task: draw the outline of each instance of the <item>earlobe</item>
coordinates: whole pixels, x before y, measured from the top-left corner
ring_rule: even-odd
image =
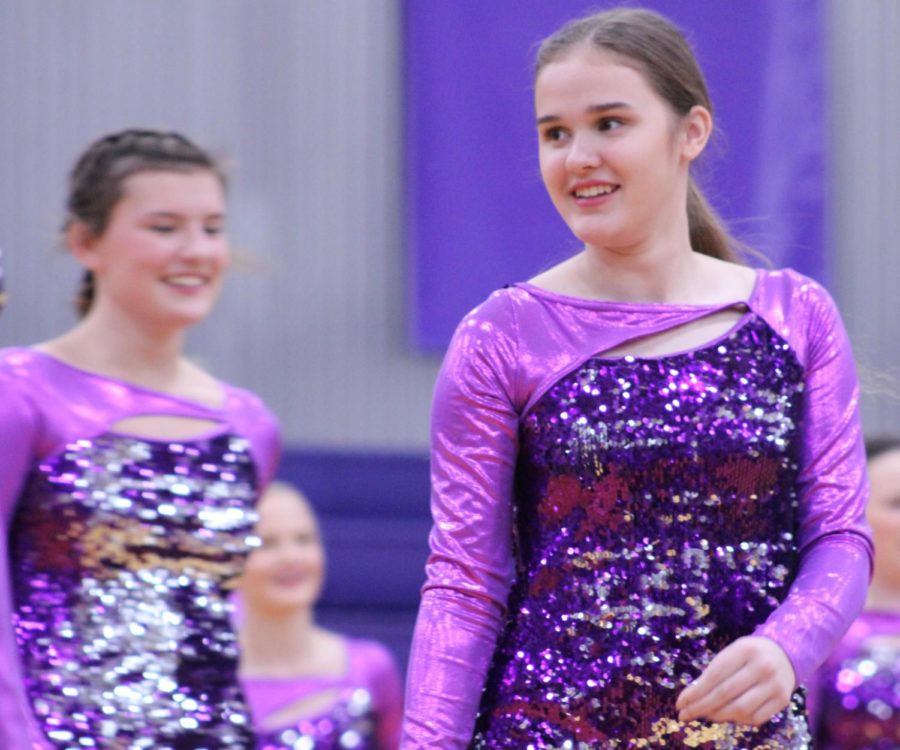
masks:
[[[684,122],[684,152],[685,158],[691,161],[697,158],[703,151],[711,135],[713,126],[712,117],[709,111],[703,106],[695,105],[686,116]]]

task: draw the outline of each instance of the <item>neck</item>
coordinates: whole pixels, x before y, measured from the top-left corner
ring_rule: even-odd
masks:
[[[693,252],[688,244],[665,249],[658,247],[613,250],[588,246],[579,257],[579,276],[590,289],[591,296],[619,301],[662,303],[686,303],[692,301],[692,292],[699,274],[698,270],[702,257]]]
[[[286,612],[260,612],[245,606],[243,622],[240,627],[239,635],[241,654],[241,672],[248,675],[284,676],[289,677],[304,671],[303,666],[309,663],[315,654],[318,629],[314,622],[313,613],[308,609],[293,610]]]
[[[106,314],[103,309],[95,309],[74,328],[56,341],[63,356],[86,368],[142,385],[162,390],[175,381],[179,372],[184,342],[184,329],[172,329],[154,328],[121,315]]]

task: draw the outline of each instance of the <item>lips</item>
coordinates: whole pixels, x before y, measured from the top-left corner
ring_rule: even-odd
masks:
[[[277,585],[287,587],[299,585],[305,582],[309,577],[307,573],[290,571],[277,574],[272,577],[272,581]]]

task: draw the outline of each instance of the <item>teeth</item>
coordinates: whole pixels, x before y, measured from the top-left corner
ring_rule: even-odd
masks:
[[[199,287],[205,283],[205,279],[197,276],[173,276],[166,279],[167,283],[179,286],[190,287]]]
[[[616,186],[611,185],[596,185],[594,186],[578,189],[575,192],[576,197],[583,198],[589,198],[612,193]]]

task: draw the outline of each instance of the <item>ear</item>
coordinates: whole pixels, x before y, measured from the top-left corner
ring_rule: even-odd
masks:
[[[713,123],[711,114],[705,107],[695,104],[682,121],[683,128],[682,135],[682,152],[686,160],[693,161],[703,152],[712,133]]]
[[[95,249],[96,237],[92,230],[84,223],[79,221],[72,221],[64,232],[65,242],[75,258],[88,270],[94,271],[99,261],[98,254]]]

